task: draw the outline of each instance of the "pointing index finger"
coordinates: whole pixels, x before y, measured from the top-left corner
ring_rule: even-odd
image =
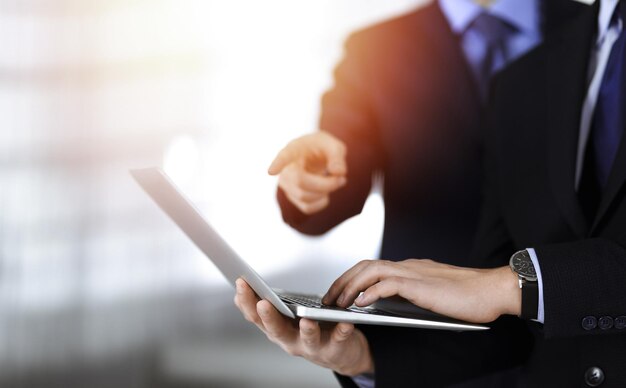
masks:
[[[275,158],[268,169],[269,175],[276,175],[280,173],[283,169],[295,159],[295,152],[291,149],[295,146],[293,144],[289,144],[289,145],[281,150]]]

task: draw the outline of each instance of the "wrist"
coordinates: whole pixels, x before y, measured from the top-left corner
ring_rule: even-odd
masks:
[[[517,274],[512,271],[508,265],[497,269],[498,277],[498,289],[502,297],[500,301],[500,315],[506,314],[511,315],[520,316],[521,312],[522,295]]]

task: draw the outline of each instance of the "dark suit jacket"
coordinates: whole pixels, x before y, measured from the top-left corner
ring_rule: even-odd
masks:
[[[345,57],[335,71],[335,86],[323,96],[320,128],[330,132],[345,142],[348,148],[348,185],[332,194],[329,208],[312,216],[306,216],[292,206],[279,189],[278,197],[285,221],[298,230],[310,234],[321,234],[348,218],[359,214],[370,191],[373,175],[383,175],[384,182],[385,220],[381,257],[388,259],[404,259],[410,257],[426,257],[461,266],[483,267],[487,264],[481,260],[469,260],[469,254],[478,220],[481,197],[481,159],[483,108],[457,38],[451,31],[436,2],[416,11],[355,33],[347,40]],[[519,363],[529,342],[520,334],[510,337],[509,325],[524,325],[518,321],[509,322],[505,320],[488,333],[455,333],[396,328],[363,327],[375,357],[377,387],[420,386],[433,387],[462,380]],[[571,0],[549,0],[544,3],[545,31],[579,9]],[[406,367],[403,360],[419,358],[419,367]]]
[[[603,329],[582,324],[585,317],[612,319],[626,315],[626,135],[622,139],[615,164],[595,219],[588,222],[584,216],[574,188],[576,153],[582,104],[586,93],[587,69],[591,45],[597,22],[596,9],[589,8],[581,17],[544,45],[505,71],[498,80],[494,96],[494,125],[486,140],[487,160],[486,203],[477,254],[502,265],[514,250],[532,247],[536,249],[543,279],[545,310],[545,326],[529,322],[534,335],[533,350],[524,365],[524,381],[527,386],[564,387],[586,386],[584,376],[587,369],[593,366],[601,368],[606,376],[603,387],[626,387],[626,329],[613,327]]]
[[[320,128],[333,134],[345,142],[348,149],[348,185],[332,194],[329,208],[306,218],[279,192],[279,199],[285,221],[298,230],[310,234],[320,234],[360,212],[371,190],[372,176],[378,174],[384,176],[385,219],[381,257],[388,259],[404,259],[417,254],[461,264],[466,263],[479,213],[480,193],[480,157],[478,149],[482,106],[469,70],[456,38],[451,32],[443,15],[436,3],[416,11],[355,33],[347,40],[344,58],[335,70],[335,85],[322,98]]]

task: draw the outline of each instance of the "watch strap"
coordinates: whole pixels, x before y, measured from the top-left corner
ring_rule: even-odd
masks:
[[[537,319],[538,311],[538,307],[539,291],[538,282],[534,281],[526,281],[522,280],[522,285],[521,290],[522,296],[521,313],[520,317],[524,319]]]

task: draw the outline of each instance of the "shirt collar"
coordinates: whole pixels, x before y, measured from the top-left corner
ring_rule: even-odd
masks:
[[[475,18],[482,12],[486,12],[498,17],[508,22],[522,32],[533,34],[540,32],[540,18],[538,10],[539,5],[537,0],[496,0],[490,7],[485,8],[477,4],[471,0],[439,0],[439,5],[451,28],[457,34],[463,34]]]
[[[605,37],[609,29],[611,22],[612,17],[619,0],[600,0],[600,9],[598,15],[598,19],[597,44],[601,44]]]

